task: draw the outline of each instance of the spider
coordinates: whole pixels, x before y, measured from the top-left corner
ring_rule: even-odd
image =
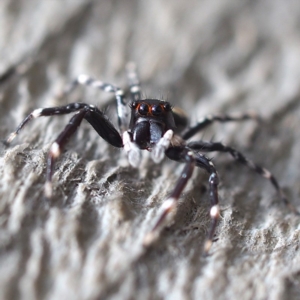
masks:
[[[112,146],[124,149],[127,154],[129,163],[134,167],[138,167],[141,160],[141,150],[148,150],[151,154],[152,160],[156,163],[160,163],[165,156],[172,160],[184,163],[185,165],[177,182],[169,196],[163,203],[151,230],[147,233],[144,239],[144,246],[150,245],[158,237],[159,233],[176,211],[178,204],[178,200],[192,174],[195,167],[203,168],[209,175],[209,194],[211,205],[210,212],[211,224],[204,247],[204,253],[208,253],[211,247],[220,214],[218,191],[219,178],[217,170],[211,160],[202,153],[216,151],[229,153],[235,160],[245,165],[270,181],[283,201],[292,212],[298,212],[285,196],[275,177],[266,169],[254,163],[238,151],[219,142],[208,142],[200,140],[188,142],[188,140],[213,122],[220,122],[239,121],[258,118],[256,114],[252,112],[234,115],[210,115],[197,122],[194,126],[188,127],[188,119],[181,109],[172,106],[169,102],[157,99],[141,99],[140,84],[134,63],[130,63],[127,67],[127,76],[130,90],[131,102],[127,106],[123,91],[117,86],[94,79],[86,75],[81,75],[63,90],[61,97],[71,93],[79,85],[89,86],[110,93],[114,93],[117,106],[117,112],[119,132],[105,114],[93,105],[79,102],[57,107],[35,109],[23,120],[14,132],[10,134],[6,141],[9,144],[26,124],[32,119],[44,116],[61,115],[74,113],[66,127],[52,144],[48,153],[45,190],[45,196],[50,199],[52,195],[52,177],[54,170],[55,161],[60,155],[66,143],[80,125],[83,119],[89,122],[99,135]],[[126,127],[130,116],[129,128]]]

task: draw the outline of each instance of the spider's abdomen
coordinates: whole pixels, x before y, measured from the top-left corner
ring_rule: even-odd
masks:
[[[130,105],[131,109],[130,132],[132,135],[132,139],[135,144],[141,149],[150,149],[157,143],[167,130],[175,128],[175,124],[171,106],[168,102],[160,100],[154,99],[147,99],[135,101]]]

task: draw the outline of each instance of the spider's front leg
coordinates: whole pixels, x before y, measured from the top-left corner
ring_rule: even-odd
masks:
[[[169,197],[162,205],[158,218],[151,230],[146,236],[144,240],[144,245],[147,246],[149,245],[158,238],[160,232],[176,212],[179,198],[188,181],[192,175],[195,166],[205,169],[210,175],[209,180],[210,194],[211,208],[210,213],[212,221],[208,236],[204,246],[204,251],[206,255],[211,247],[217,224],[220,215],[220,211],[218,203],[218,185],[219,181],[217,172],[211,161],[203,155],[193,152],[184,146],[178,146],[174,147],[170,147],[166,152],[166,156],[175,161],[185,162],[185,166],[181,174],[181,175]]]
[[[83,103],[72,103],[65,106],[48,108],[40,108],[35,110],[26,117],[17,128],[15,132],[11,133],[6,142],[10,143],[20,131],[31,119],[43,116],[62,115],[76,112],[60,135],[58,137],[51,146],[48,156],[47,163],[47,170],[45,190],[45,194],[47,198],[51,198],[52,192],[52,176],[53,174],[55,161],[61,153],[63,148],[68,140],[75,132],[80,125],[83,119],[87,120],[103,139],[113,146],[120,148],[123,147],[122,139],[119,133],[105,115],[97,108],[95,106]]]
[[[58,137],[52,144],[49,151],[47,160],[47,164],[46,181],[44,190],[45,196],[46,198],[50,199],[52,196],[52,178],[54,170],[55,162],[55,161],[60,155],[64,146],[69,138],[74,134],[76,130],[80,125],[86,113],[86,109],[81,109],[83,110],[78,111],[70,120],[66,127]]]
[[[58,107],[44,108],[40,108],[36,109],[26,116],[23,120],[18,126],[16,130],[9,135],[5,142],[7,145],[11,143],[14,138],[18,135],[25,125],[26,125],[33,119],[45,116],[62,115],[67,114],[78,111],[79,110],[87,106],[93,108],[93,107],[94,106],[83,103],[72,103],[67,105]]]
[[[47,171],[45,189],[45,196],[50,199],[52,195],[52,179],[54,168],[55,161],[61,153],[61,149],[63,148],[70,137],[74,134],[76,130],[80,125],[82,120],[86,119],[93,127],[102,138],[112,145],[116,147],[123,147],[122,139],[119,133],[109,121],[103,113],[97,109],[93,107],[85,107],[76,113],[71,119],[65,128],[52,145],[49,152],[48,156],[47,165]]]

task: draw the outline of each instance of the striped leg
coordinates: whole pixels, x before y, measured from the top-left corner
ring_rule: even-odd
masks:
[[[101,137],[105,140],[112,145],[116,147],[123,147],[122,139],[120,135],[117,131],[105,116],[102,112],[95,108],[90,106],[86,106],[79,110],[70,120],[66,127],[54,142],[51,146],[48,156],[47,163],[47,169],[45,189],[45,196],[50,199],[52,195],[52,178],[54,169],[55,161],[59,156],[63,148],[67,142],[70,137],[74,134],[76,130],[80,125],[83,119],[86,119],[94,128]]]
[[[144,245],[146,246],[150,245],[153,241],[157,239],[161,230],[176,212],[179,198],[189,179],[192,175],[194,168],[195,164],[195,160],[192,152],[185,149],[181,147],[171,148],[167,150],[166,155],[170,158],[176,160],[182,161],[183,160],[186,164],[181,174],[181,175],[169,197],[163,204],[157,220],[149,233],[145,237],[144,241]]]
[[[256,164],[247,158],[241,153],[236,150],[235,149],[218,142],[210,142],[199,141],[193,142],[188,143],[187,147],[197,151],[208,152],[212,152],[216,151],[221,152],[226,152],[230,154],[235,160],[247,166],[251,169],[265,178],[269,180],[278,193],[281,199],[288,208],[294,213],[299,214],[297,210],[289,201],[286,197],[277,180],[271,172],[264,168]]]
[[[15,131],[10,134],[5,143],[9,144],[29,121],[35,118],[45,116],[62,115],[67,114],[78,111],[84,109],[88,112],[85,116],[85,119],[91,124],[101,137],[112,145],[118,147],[122,147],[122,140],[120,135],[114,127],[110,122],[99,109],[92,105],[84,103],[72,103],[65,106],[58,107],[44,108],[39,108],[35,110],[26,117],[20,124]]]
[[[128,117],[128,113],[123,90],[118,87],[113,85],[109,83],[106,83],[102,81],[94,79],[87,75],[81,74],[64,89],[62,93],[59,97],[63,97],[70,93],[79,85],[89,86],[107,92],[116,94],[115,95],[117,105],[118,125],[122,133],[126,130],[126,121]]]
[[[153,227],[149,233],[146,236],[144,240],[144,245],[147,246],[151,244],[159,235],[159,233],[164,226],[176,212],[179,198],[188,181],[192,175],[195,166],[205,169],[210,175],[209,181],[211,206],[210,214],[212,219],[211,227],[204,247],[205,254],[207,254],[211,247],[220,213],[218,202],[218,182],[219,182],[217,173],[211,161],[203,155],[194,153],[183,147],[174,147],[170,148],[166,151],[166,155],[171,159],[177,161],[181,161],[186,163],[181,175],[168,199],[163,204],[161,208],[160,214]]]
[[[40,108],[36,109],[29,114],[19,125],[16,130],[10,134],[6,141],[6,145],[7,144],[11,143],[13,139],[17,136],[24,126],[31,120],[42,116],[46,116],[59,115],[68,114],[79,110],[83,108],[83,107],[87,107],[90,105],[83,103],[71,103],[71,104],[64,106],[60,107],[44,108]],[[95,107],[91,106],[89,106],[93,108]]]
[[[250,112],[252,111],[243,114],[227,115],[209,115],[204,118],[201,120],[195,125],[189,128],[182,134],[182,139],[187,140],[206,127],[214,122],[221,122],[240,121],[252,119],[258,119],[258,115],[254,112]]]
[[[10,143],[25,125],[34,118],[44,116],[61,115],[76,112],[64,130],[55,141],[52,145],[49,152],[47,163],[47,181],[45,187],[45,195],[50,199],[52,192],[52,186],[51,182],[53,173],[55,160],[60,154],[62,149],[70,137],[72,136],[83,119],[86,119],[103,139],[115,147],[123,147],[123,144],[121,136],[108,119],[99,109],[94,106],[83,103],[72,103],[65,106],[48,108],[40,108],[35,110],[22,121],[15,132],[11,133],[6,142]]]
[[[196,165],[201,168],[205,169],[210,175],[209,180],[209,191],[211,206],[210,212],[211,222],[211,226],[209,230],[208,235],[204,247],[204,251],[205,255],[207,255],[212,245],[216,229],[220,216],[220,212],[218,196],[218,191],[219,177],[214,165],[210,159],[203,155],[198,153],[196,157]]]
[[[131,95],[132,101],[136,101],[141,99],[140,86],[140,84],[137,73],[136,66],[135,64],[131,62],[132,63],[128,63],[126,67],[127,71],[127,76],[130,89],[130,93]]]
[[[52,178],[54,170],[55,162],[55,160],[59,157],[61,153],[63,148],[68,140],[80,125],[87,111],[84,109],[82,109],[76,113],[71,119],[63,131],[53,143],[50,148],[50,150],[48,154],[47,165],[46,180],[45,187],[44,191],[46,198],[50,199],[52,196]]]

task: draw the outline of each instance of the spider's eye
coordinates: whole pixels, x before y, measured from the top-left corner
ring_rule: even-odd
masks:
[[[165,103],[167,104],[163,104],[165,105],[163,106],[165,111],[167,112],[171,110],[171,105],[169,103]]]
[[[159,105],[154,105],[151,107],[151,111],[154,116],[158,116],[161,115],[162,111],[163,113],[163,108]]]
[[[142,103],[139,105],[138,112],[142,115],[147,115],[147,114],[149,111],[149,105],[146,103]]]

